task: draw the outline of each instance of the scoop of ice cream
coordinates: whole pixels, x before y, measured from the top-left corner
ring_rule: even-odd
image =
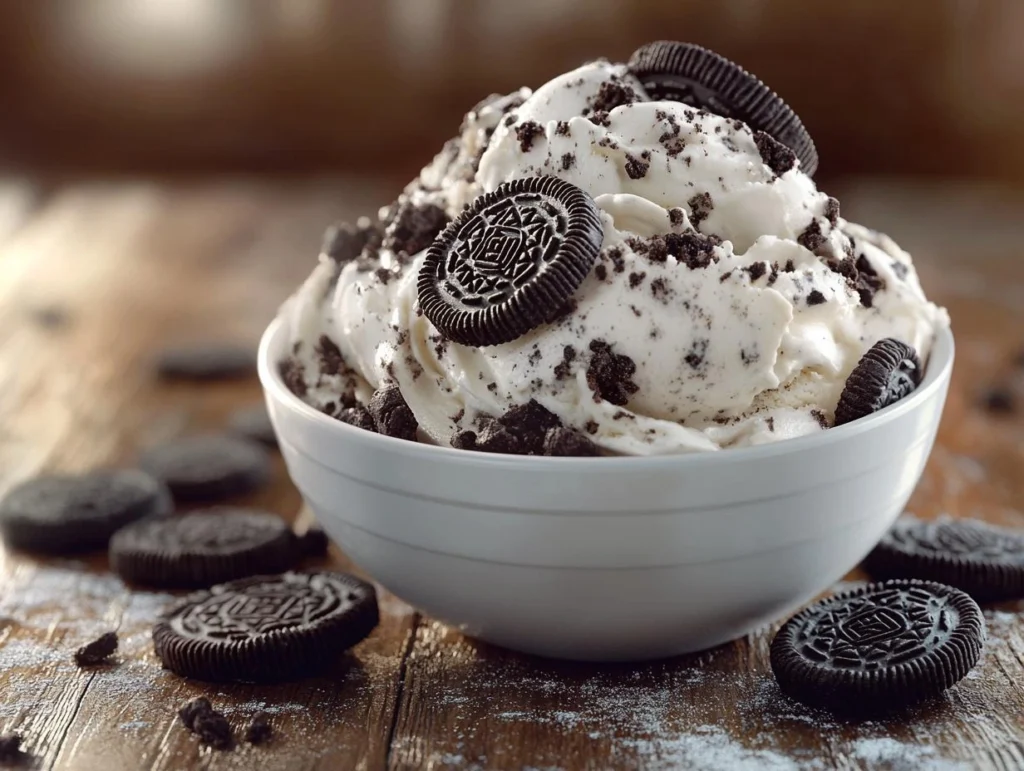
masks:
[[[818,431],[829,425],[846,378],[869,347],[883,337],[898,337],[926,358],[936,327],[948,323],[945,313],[925,299],[908,256],[889,239],[840,219],[839,202],[818,190],[789,149],[743,123],[672,101],[650,101],[624,66],[598,61],[558,77],[538,89],[485,100],[466,116],[461,131],[379,219],[381,243],[346,261],[324,254],[315,273],[284,309],[296,350],[292,363],[307,400],[318,406],[339,402],[339,388],[358,401],[384,383],[396,383],[427,436],[439,443],[532,399],[608,452],[626,454],[672,453],[765,442]],[[448,341],[418,308],[417,279],[426,248],[450,217],[508,181],[539,176],[559,176],[594,198],[605,232],[597,262],[560,317],[502,345],[471,347]]]

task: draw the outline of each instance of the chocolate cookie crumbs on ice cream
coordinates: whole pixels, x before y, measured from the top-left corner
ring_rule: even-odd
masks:
[[[926,363],[937,331],[949,325],[946,312],[926,300],[910,259],[891,239],[843,219],[839,202],[814,185],[817,151],[807,130],[787,103],[751,72],[693,43],[661,41],[639,48],[627,63],[593,60],[538,87],[484,100],[467,112],[457,134],[377,218],[382,239],[345,265],[327,256],[280,313],[292,351],[282,358],[282,375],[291,391],[308,404],[354,425],[373,428],[445,446],[493,452],[544,453],[500,421],[511,408],[534,401],[559,419],[560,427],[592,442],[602,455],[657,455],[718,450],[814,434],[832,425],[845,384],[869,349],[886,338],[902,340]],[[404,405],[390,423],[370,400],[383,389]]]

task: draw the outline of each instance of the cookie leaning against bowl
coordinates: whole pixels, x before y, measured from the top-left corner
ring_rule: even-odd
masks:
[[[896,339],[886,338],[876,343],[865,353],[847,379],[835,413],[835,426],[843,425],[876,412],[899,401],[914,391],[920,383],[923,375],[922,365],[914,348]]]
[[[814,143],[798,116],[784,101],[759,79],[740,66],[714,52],[694,44],[670,41],[658,41],[642,46],[632,54],[628,66],[651,98],[660,101],[678,101],[699,108],[705,108],[718,115],[743,121],[754,131],[762,131],[794,152],[806,174],[812,177],[818,167],[818,156]]]
[[[374,587],[348,574],[328,572],[314,572],[255,577],[218,585],[185,598],[163,615],[153,629],[154,648],[165,667],[182,676],[211,681],[272,682],[312,675],[338,659],[342,652],[366,638],[380,621]]]
[[[285,521],[272,513],[245,509],[224,508],[187,514],[162,520],[136,523],[117,532],[110,542],[110,562],[113,569],[126,582],[168,589],[197,588],[258,574],[284,571],[294,565],[301,555],[297,540]]]
[[[983,615],[974,600],[956,588],[911,579],[872,584],[825,599],[803,610],[785,623],[771,643],[770,663],[782,691],[802,702],[842,712],[875,713],[901,708],[935,697],[965,677],[979,659],[985,635]]]
[[[464,345],[480,347],[507,343],[554,319],[565,310],[573,294],[592,269],[603,241],[603,228],[598,209],[588,194],[571,184],[552,175],[513,180],[478,198],[440,233],[429,248],[416,281],[420,309],[447,338]]]
[[[1024,597],[1024,533],[997,527],[978,520],[945,518],[934,521],[923,521],[911,516],[902,516],[865,560],[864,567],[871,575],[880,578],[916,578],[944,583],[965,591],[980,602],[1014,599]]]
[[[0,533],[12,548],[49,554],[72,554],[107,548],[108,539],[120,528],[141,519],[164,516],[172,511],[173,505],[169,491],[159,480],[139,470],[126,469],[91,472],[79,475],[45,475],[27,481],[13,488],[0,502]]]

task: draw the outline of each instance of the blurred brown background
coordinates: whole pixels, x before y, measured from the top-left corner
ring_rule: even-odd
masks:
[[[487,93],[540,84],[549,77],[595,55],[623,60],[642,41],[667,37],[699,42],[741,62],[781,93],[803,118],[821,149],[821,178],[852,174],[940,174],[1024,181],[1024,143],[1019,141],[1024,111],[1024,4],[1021,0],[703,0],[132,0],[12,0],[0,3],[0,161],[9,168],[131,172],[254,171],[295,172],[375,171],[410,176],[456,128],[465,109]]]

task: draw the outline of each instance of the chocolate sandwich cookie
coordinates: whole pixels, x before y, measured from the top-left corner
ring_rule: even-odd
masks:
[[[141,471],[128,469],[90,472],[82,475],[48,475],[35,478],[16,486],[0,502],[0,532],[9,546],[18,549],[56,555],[86,552],[105,548],[111,536],[120,528],[141,519],[164,516],[173,510],[173,502],[166,486],[148,474]]]
[[[461,344],[480,347],[509,342],[558,317],[596,261],[603,238],[603,229],[596,204],[584,191],[556,177],[544,176],[513,180],[479,197],[443,230],[430,247],[418,275],[417,294],[422,311],[445,337]]]
[[[249,440],[225,435],[210,434],[174,440],[152,447],[141,456],[140,465],[156,477],[164,481],[176,499],[184,501],[212,501],[253,491],[269,482],[271,471],[270,456],[262,446]]]
[[[163,588],[196,588],[263,573],[281,572],[292,566],[301,556],[295,537],[286,523],[276,515],[254,510],[225,508],[193,513],[157,521],[140,522],[120,530],[110,541],[110,561],[112,569],[126,582]]]
[[[910,705],[937,696],[963,678],[977,664],[985,635],[983,615],[975,602],[964,592],[941,584],[911,580],[903,580],[872,584],[821,601],[796,615],[783,626],[772,642],[770,662],[782,691],[802,702],[835,710],[861,713],[882,712]]]
[[[254,577],[216,586],[188,597],[172,608],[156,624],[153,631],[154,647],[164,666],[182,676],[211,681],[271,682],[312,675],[336,660],[342,652],[366,638],[377,625],[379,614],[374,587],[350,575],[330,572],[313,572]]]
[[[899,401],[914,391],[921,382],[923,370],[916,351],[910,346],[894,338],[886,338],[876,343],[861,359],[848,378],[835,411],[835,425],[838,426],[869,415]]]
[[[265,404],[261,404],[237,410],[230,415],[228,422],[229,430],[233,433],[260,443],[269,447],[277,447],[277,437]]]
[[[156,371],[161,378],[168,380],[188,380],[209,381],[241,378],[254,374],[256,367],[256,358],[253,349],[236,344],[223,342],[210,342],[171,347],[163,350],[157,356],[155,363]]]
[[[813,176],[818,165],[818,155],[813,141],[797,115],[777,94],[756,77],[737,64],[709,50],[695,44],[670,41],[658,41],[643,46],[634,52],[629,61],[629,68],[641,83],[651,99],[661,101],[678,101],[729,118],[740,119],[756,132],[763,132],[795,153],[805,174]]]
[[[980,602],[1024,598],[1024,533],[994,526],[977,520],[965,519],[942,519],[935,521],[922,521],[910,516],[902,516],[864,562],[864,567],[873,576],[881,578],[916,578],[944,583],[962,590]]]

